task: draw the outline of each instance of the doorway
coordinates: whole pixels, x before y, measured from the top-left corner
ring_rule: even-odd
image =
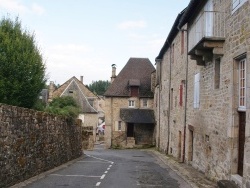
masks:
[[[246,113],[244,112],[239,112],[239,137],[238,144],[239,142],[238,153],[238,174],[241,176],[243,176],[243,172],[244,158],[244,152],[245,136],[245,131],[246,117]]]
[[[134,137],[134,124],[132,123],[128,123],[127,126],[127,137]]]

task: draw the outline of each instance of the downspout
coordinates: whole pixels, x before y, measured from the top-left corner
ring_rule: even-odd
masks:
[[[160,132],[161,133],[160,129],[161,121],[161,117],[160,110],[161,100],[160,96],[162,95],[160,95],[161,89],[161,85],[162,77],[161,79],[162,71],[162,59],[159,61],[160,65],[159,63],[160,69],[159,81],[159,85],[158,100],[159,98],[158,104],[158,108],[159,122],[158,121],[159,125],[159,133],[158,137],[159,135],[158,140],[158,149],[160,149],[160,137],[161,139],[160,134],[161,136]]]
[[[188,82],[188,30],[186,29],[180,29],[179,26],[177,27],[179,31],[186,31],[186,42],[187,46],[186,51],[186,76],[185,80],[186,78],[185,85],[185,95],[184,112],[184,131],[183,148],[183,155],[182,162],[185,162],[185,158],[186,146],[186,130],[187,114],[187,96],[188,92],[187,94]]]
[[[167,146],[167,150],[166,154],[169,154],[169,147],[170,137],[169,139],[170,135],[170,115],[171,105],[170,107],[171,101],[170,103],[171,97],[171,63],[172,65],[171,61],[172,51],[172,47],[170,43],[169,43],[167,39],[166,41],[169,45],[170,46],[169,50],[170,48],[170,56],[169,60],[170,58],[169,63],[170,63],[169,70],[169,97],[168,104],[169,102],[168,107],[168,127],[167,125],[168,129],[168,137]]]

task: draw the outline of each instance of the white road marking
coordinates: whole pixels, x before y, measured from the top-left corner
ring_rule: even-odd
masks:
[[[105,174],[103,174],[100,179],[104,179],[105,178]]]
[[[109,163],[109,162],[95,161],[78,161],[76,162],[83,163]]]
[[[94,158],[98,160],[105,161],[110,163],[113,164],[114,162],[107,160],[99,158],[89,155],[85,154],[86,156]]]
[[[110,170],[110,168],[107,168],[107,170]]]
[[[111,166],[113,165],[109,165],[109,168],[113,167]]]
[[[103,172],[106,174],[109,172],[107,171]]]
[[[100,186],[101,182],[97,182],[96,185],[96,186]]]
[[[69,175],[55,174],[49,174],[52,176],[59,176],[72,177],[85,177],[96,178],[103,177],[101,176],[96,176],[82,175]]]

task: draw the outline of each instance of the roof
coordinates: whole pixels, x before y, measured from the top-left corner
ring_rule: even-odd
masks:
[[[128,85],[129,86],[139,86],[139,97],[153,97],[153,94],[151,90],[151,73],[156,70],[148,58],[130,58],[127,63],[120,72],[111,84],[107,90],[104,94],[104,96],[109,97],[113,96],[124,97],[129,97],[130,94]]]
[[[178,33],[180,28],[181,28],[195,16],[199,11],[196,10],[200,9],[207,1],[208,0],[190,0],[190,1],[187,7],[179,13],[174,23],[166,40],[159,54],[156,58],[156,60],[158,60],[162,59],[164,54],[168,49],[176,36]]]
[[[68,80],[55,90],[53,92],[53,97],[60,97],[67,88],[70,83],[74,80],[77,84],[81,90],[85,95],[87,97],[97,97],[94,93],[89,90],[83,83],[74,76]]]
[[[180,20],[182,16],[186,10],[185,8],[184,10],[179,13],[174,23],[166,40],[163,46],[160,51],[159,55],[156,58],[156,60],[162,59],[164,54],[170,46],[172,42],[176,36],[179,31],[178,26]]]
[[[121,108],[120,111],[120,118],[124,121],[128,123],[137,123],[154,124],[155,122],[154,115],[154,111],[150,109],[141,109],[125,108]]]
[[[76,97],[77,102],[80,106],[82,110],[82,113],[97,113],[97,109],[94,108],[91,104],[91,102],[92,104],[94,99],[98,98],[95,94],[90,91],[84,84],[75,77],[74,76],[71,78],[54,91],[53,92],[53,98],[58,97],[65,96],[69,95],[69,91],[72,90],[74,90],[78,92],[80,94],[74,95],[73,94],[74,98]]]

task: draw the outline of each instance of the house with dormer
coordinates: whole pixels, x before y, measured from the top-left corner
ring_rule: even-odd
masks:
[[[112,71],[111,84],[105,93],[105,121],[106,125],[105,130],[105,141],[108,148],[112,147],[131,148],[144,145],[155,145],[155,139],[154,135],[155,127],[155,123],[153,105],[153,93],[151,89],[151,74],[156,70],[148,58],[131,58],[116,77],[116,69],[115,65],[112,65]]]

